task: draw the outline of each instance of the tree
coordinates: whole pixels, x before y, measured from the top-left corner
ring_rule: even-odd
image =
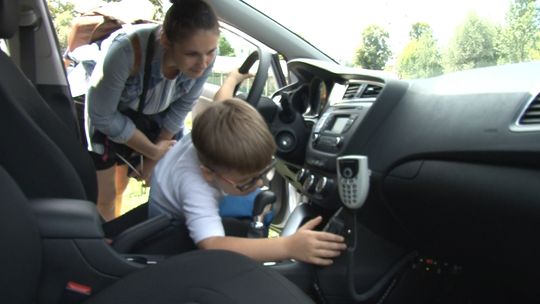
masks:
[[[497,62],[497,54],[495,50],[495,41],[496,30],[495,26],[490,23],[486,20],[482,19],[472,11],[467,17],[465,21],[456,31],[451,41],[446,54],[445,62],[447,71],[454,71],[495,65]]]
[[[389,38],[389,33],[381,27],[377,25],[369,25],[362,33],[362,42],[356,53],[355,62],[358,65],[364,68],[369,69],[382,70],[386,64],[391,55],[391,52],[387,42]]]
[[[538,59],[539,46],[537,40],[540,35],[540,14],[536,5],[535,0],[517,0],[511,4],[506,17],[506,26],[501,30],[497,40],[497,48],[500,54],[499,63],[512,63],[521,62],[533,59]]]
[[[410,34],[411,41],[407,45],[402,53],[399,57],[397,63],[397,70],[400,77],[408,79],[413,78],[423,78],[441,75],[443,71],[441,54],[438,48],[436,39],[433,36],[433,32],[430,26],[426,23],[419,23],[413,24]]]
[[[220,36],[219,41],[219,55],[221,56],[234,57],[235,55],[235,51],[232,47],[230,43],[228,41],[224,36]]]
[[[164,0],[148,0],[153,6],[154,7],[153,20],[163,20],[164,18],[165,13],[163,11],[163,5],[162,1]]]
[[[418,22],[413,24],[411,30],[409,34],[410,39],[414,40],[418,40],[422,35],[427,34],[433,36],[433,32],[431,26],[428,24],[424,22]]]

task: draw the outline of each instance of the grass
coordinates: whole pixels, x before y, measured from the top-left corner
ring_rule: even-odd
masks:
[[[140,182],[133,178],[131,178],[126,189],[123,194],[121,210],[121,215],[136,207],[148,201],[149,192],[151,188],[143,186],[142,182]]]

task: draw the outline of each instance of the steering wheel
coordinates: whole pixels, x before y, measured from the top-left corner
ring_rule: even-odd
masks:
[[[256,51],[253,52],[248,56],[239,69],[239,72],[243,74],[248,73],[251,68],[255,62],[259,61],[259,65],[256,73],[251,87],[246,98],[241,98],[246,100],[250,104],[256,108],[260,99],[262,95],[265,84],[268,77],[268,72],[271,62],[272,55],[268,52],[258,47]],[[234,90],[234,95],[235,95],[240,85],[239,83]]]

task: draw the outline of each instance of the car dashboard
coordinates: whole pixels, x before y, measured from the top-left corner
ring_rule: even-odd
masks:
[[[281,108],[270,125],[278,146],[279,171],[295,189],[307,198],[307,203],[331,214],[343,207],[337,189],[336,158],[346,155],[366,155],[371,173],[369,194],[364,207],[357,212],[360,224],[382,239],[401,248],[417,249],[419,254],[469,271],[472,276],[484,277],[491,276],[505,282],[512,277],[511,285],[526,289],[539,287],[536,281],[526,279],[540,271],[540,263],[536,258],[540,253],[533,231],[540,231],[540,192],[535,190],[540,182],[540,62],[535,62],[476,69],[421,80],[401,80],[385,73],[347,68],[307,59],[297,59],[288,62],[288,69],[296,81],[276,92],[271,99]]]

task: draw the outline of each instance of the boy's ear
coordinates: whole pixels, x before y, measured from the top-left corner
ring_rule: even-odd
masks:
[[[207,166],[201,165],[200,166],[203,178],[205,179],[205,181],[209,182],[209,183],[214,181],[214,176],[213,171],[206,167]]]

